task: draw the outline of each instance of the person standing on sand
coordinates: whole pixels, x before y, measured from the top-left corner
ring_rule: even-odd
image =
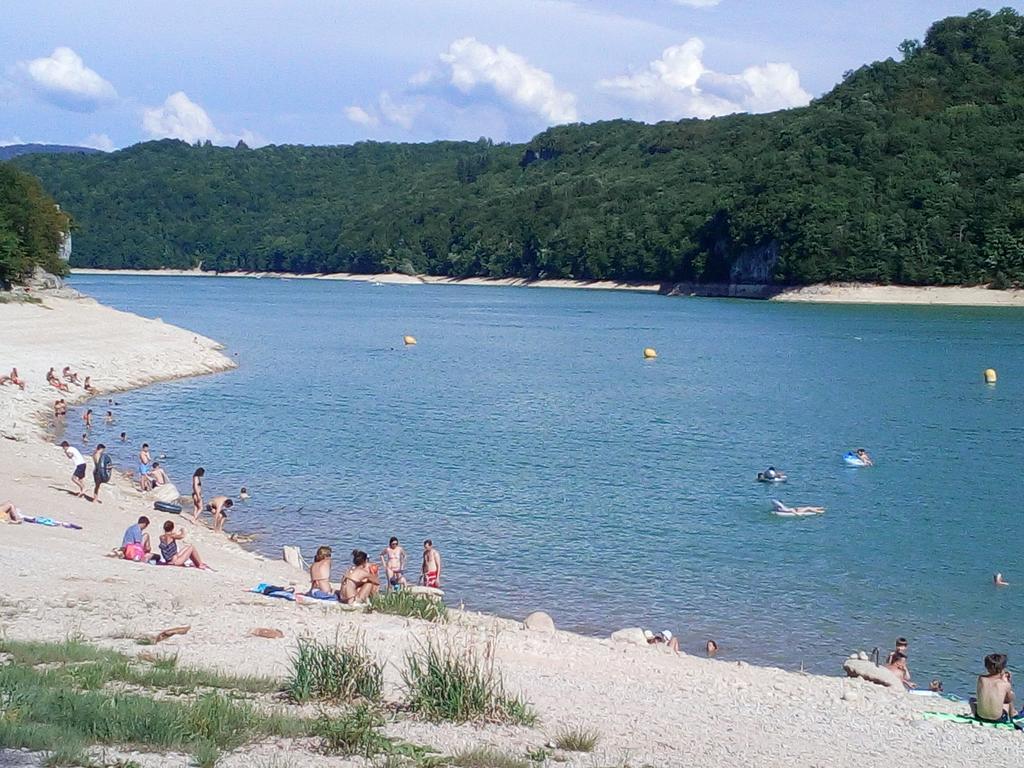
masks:
[[[67,442],[63,440],[61,447],[66,455],[72,462],[75,467],[72,477],[72,482],[78,489],[75,497],[80,497],[84,495],[85,490],[83,481],[85,476],[87,466],[86,461],[81,452]]]
[[[152,489],[152,481],[149,475],[152,470],[151,461],[151,456],[148,443],[144,443],[138,455],[138,469],[140,488],[143,492]]]
[[[106,452],[106,448],[104,444],[100,443],[93,454],[94,469],[93,476],[95,486],[94,491],[93,503],[102,503],[99,498],[100,489],[102,484],[109,483],[111,479],[111,467],[112,461]]]
[[[314,561],[310,567],[310,589],[307,594],[311,597],[319,599],[328,599],[336,597],[333,592],[330,580],[332,561],[332,549],[327,546],[320,546],[315,553]]]
[[[205,469],[201,467],[194,472],[192,480],[192,491],[193,513],[191,519],[193,523],[198,523],[203,507],[202,484],[202,479],[205,474]]]
[[[226,510],[233,508],[233,501],[229,497],[223,496],[216,496],[211,501],[206,508],[211,512],[213,520],[213,530],[216,532],[222,532],[227,517]]]
[[[423,561],[421,571],[421,580],[424,586],[441,589],[441,580],[442,560],[440,552],[433,547],[432,540],[426,539],[424,543]]]
[[[407,586],[407,581],[404,575],[407,559],[406,551],[400,545],[397,537],[391,537],[387,548],[381,551],[380,560],[385,569],[388,588],[394,588]]]

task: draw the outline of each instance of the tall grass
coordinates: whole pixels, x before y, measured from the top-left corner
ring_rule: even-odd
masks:
[[[460,768],[531,768],[531,762],[526,759],[504,753],[489,747],[479,747],[461,752],[446,760],[444,764]]]
[[[416,594],[404,589],[396,591],[382,593],[372,596],[369,603],[368,612],[397,615],[439,623],[447,622],[447,609],[441,601],[426,595]]]
[[[430,639],[416,651],[407,655],[403,677],[408,693],[407,705],[410,710],[430,720],[459,722],[482,721],[497,723],[531,725],[536,722],[536,714],[523,698],[507,693],[502,679],[493,666],[493,649],[489,644],[482,655],[469,648],[461,652],[450,646],[442,646],[438,640]]]
[[[292,668],[285,690],[291,700],[300,703],[316,700],[322,701],[345,702],[361,699],[370,702],[377,702],[382,698],[383,678],[383,665],[368,652],[362,638],[357,636],[343,643],[337,641],[331,644],[313,639],[300,639],[297,649],[292,659]]]
[[[322,716],[315,726],[315,732],[320,738],[320,751],[329,755],[369,758],[381,756],[390,764],[411,764],[418,767],[434,764],[433,759],[427,757],[427,749],[388,737],[380,730],[384,724],[384,719],[380,712],[367,703],[361,703],[339,716]]]

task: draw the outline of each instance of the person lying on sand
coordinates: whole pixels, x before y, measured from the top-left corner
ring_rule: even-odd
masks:
[[[350,604],[363,603],[378,592],[380,587],[378,575],[371,568],[368,563],[368,556],[365,552],[358,550],[352,550],[352,557],[353,565],[344,575],[338,594],[339,600],[343,603]]]
[[[1014,693],[1012,689],[1012,676],[1007,667],[1007,655],[995,653],[985,657],[984,662],[986,673],[978,677],[976,692],[977,696],[970,701],[972,715],[980,720],[992,722],[1006,721],[1017,714],[1014,707]]]
[[[56,375],[53,368],[50,368],[46,377],[48,383],[52,386],[61,391],[66,392],[70,391],[70,387],[65,383],[61,382]]]
[[[332,549],[328,546],[320,546],[315,553],[314,561],[310,567],[310,589],[307,594],[311,597],[319,599],[328,599],[336,596],[333,592],[330,580],[332,563]]]
[[[16,368],[12,368],[10,374],[5,376],[0,376],[0,385],[7,384],[11,384],[17,386],[21,389],[24,390],[26,386],[24,380],[20,377]]]
[[[223,531],[224,524],[227,518],[226,510],[233,508],[233,502],[229,497],[223,496],[216,496],[207,504],[206,509],[212,514],[213,520],[213,531],[219,532]]]
[[[125,559],[139,561],[147,558],[151,553],[151,546],[150,537],[146,530],[150,524],[149,518],[145,516],[140,516],[136,524],[128,527],[124,533],[120,550],[121,554]]]
[[[423,558],[421,572],[421,581],[424,586],[435,588],[441,588],[441,578],[442,560],[440,552],[434,548],[431,539],[424,540],[423,551]]]
[[[6,516],[11,524],[20,524],[23,520],[23,516],[19,508],[16,507],[13,502],[7,501],[5,502],[0,502],[0,516]]]
[[[404,574],[407,557],[405,550],[400,545],[397,537],[391,537],[387,548],[381,551],[380,556],[381,564],[384,566],[387,580],[387,585],[392,588],[408,585]]]
[[[679,645],[678,641],[669,630],[664,630],[656,634],[650,630],[644,630],[644,637],[649,645],[663,645],[679,654]]]
[[[175,530],[174,521],[166,520],[163,526],[164,533],[159,537],[159,547],[161,555],[167,564],[175,566],[183,566],[190,561],[194,566],[202,569],[211,570],[202,560],[196,547],[190,543],[179,547],[178,542],[185,538],[185,530]]]

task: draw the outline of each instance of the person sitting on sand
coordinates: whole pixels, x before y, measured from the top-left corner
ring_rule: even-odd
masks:
[[[421,581],[424,586],[439,589],[441,588],[441,580],[442,560],[440,552],[433,547],[432,540],[428,539],[424,541],[423,550],[423,558],[421,570]]]
[[[159,462],[153,462],[151,471],[149,475],[151,481],[154,488],[168,484],[170,482],[168,476],[161,466]]]
[[[178,543],[185,538],[185,531],[175,529],[174,521],[166,520],[163,526],[164,533],[159,537],[159,547],[161,555],[165,563],[175,566],[183,566],[190,561],[196,567],[203,569],[210,570],[209,566],[203,562],[196,547],[190,543],[179,548]]]
[[[777,513],[788,515],[816,515],[825,513],[825,507],[809,506],[803,506],[792,508],[786,506],[778,500],[772,500],[772,505]]]
[[[861,460],[866,466],[873,466],[873,461],[865,449],[859,447],[856,451],[857,458]]]
[[[307,594],[311,597],[318,599],[330,599],[336,597],[332,589],[330,580],[332,563],[332,549],[328,546],[320,546],[315,553],[314,561],[310,567],[310,589]]]
[[[24,390],[26,385],[24,381],[18,374],[17,368],[13,368],[8,376],[0,376],[0,385],[7,384],[17,385],[21,390]]]
[[[53,368],[50,368],[46,378],[48,383],[52,386],[61,391],[66,392],[70,391],[70,387],[66,384],[62,382],[57,378]]]
[[[1016,716],[1014,705],[1014,693],[1012,689],[1012,676],[1007,667],[1007,655],[995,652],[985,657],[984,662],[986,673],[978,677],[976,693],[976,697],[970,700],[972,715],[978,719],[989,722],[1006,721]]]
[[[98,390],[91,385],[91,376],[86,376],[83,385],[84,389],[91,394],[95,394]]]
[[[999,587],[1003,587],[1011,585],[1004,578],[1002,572],[996,572],[993,577],[993,582],[995,586]]]
[[[227,518],[226,510],[233,507],[233,501],[229,497],[223,496],[216,496],[207,504],[206,509],[212,514],[213,522],[213,531],[218,532],[223,531],[224,524]]]
[[[191,519],[193,523],[198,523],[203,508],[202,479],[205,474],[205,469],[201,467],[195,470],[192,480],[192,491],[193,513]]]
[[[678,641],[669,630],[664,630],[656,634],[650,630],[644,630],[644,635],[645,639],[649,645],[663,645],[679,654],[679,645]]]
[[[917,688],[910,678],[910,672],[907,663],[907,656],[900,652],[895,652],[892,656],[892,661],[883,666],[888,669],[896,675],[907,689]]]
[[[353,566],[346,572],[342,580],[338,595],[340,602],[347,604],[364,603],[379,591],[379,578],[371,569],[368,563],[368,555],[360,550],[352,550],[352,556]]]
[[[894,660],[897,654],[903,654],[904,656],[908,656],[909,650],[909,644],[907,639],[903,637],[898,637],[895,642],[894,650],[889,653],[886,660],[886,664],[891,664]]]
[[[390,588],[394,588],[407,586],[407,581],[404,575],[407,557],[405,550],[399,544],[399,540],[395,537],[391,537],[387,548],[381,551],[380,560],[385,569],[387,584]]]
[[[23,522],[23,516],[20,509],[15,506],[13,502],[9,501],[0,502],[0,515],[8,518],[9,523],[15,524],[19,524]]]
[[[145,516],[140,516],[136,524],[128,527],[123,536],[120,552],[124,558],[129,560],[140,561],[148,557],[151,553],[150,537],[146,530],[150,524],[149,518]]]

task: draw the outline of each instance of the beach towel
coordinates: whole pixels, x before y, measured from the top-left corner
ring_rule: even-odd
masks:
[[[284,599],[294,601],[295,597],[294,591],[290,591],[285,587],[270,585],[265,583],[260,583],[249,591],[269,597]]]
[[[926,719],[942,720],[962,724],[967,724],[984,727],[1007,730],[1024,730],[1024,726],[1020,724],[1019,720],[989,721],[981,720],[970,715],[938,712],[924,712],[922,716]]]
[[[28,523],[41,525],[49,527],[60,527],[75,530],[82,530],[82,526],[74,523],[59,521],[46,517],[29,517],[27,516],[22,518],[24,522]]]

